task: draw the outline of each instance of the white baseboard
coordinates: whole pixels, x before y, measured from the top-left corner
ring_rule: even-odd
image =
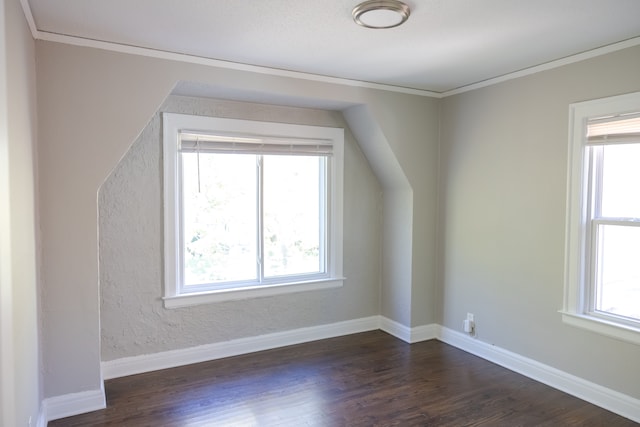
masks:
[[[36,423],[36,427],[47,427],[47,425],[48,421],[46,412],[44,408],[44,402],[43,402],[40,409]]]
[[[430,325],[425,325],[411,328],[410,338],[410,342],[413,343],[430,340],[438,338],[438,333],[441,325],[435,324],[428,324]]]
[[[109,379],[180,366],[207,361],[265,350],[312,341],[379,329],[379,315],[370,317],[304,328],[252,337],[244,338],[152,354],[129,357],[102,362],[102,371],[104,379]]]
[[[106,398],[103,385],[100,389],[68,394],[64,395],[47,398],[43,401],[41,413],[38,418],[38,426],[45,427],[48,421],[54,420],[106,408]]]
[[[637,422],[640,422],[640,400],[583,379],[552,367],[501,348],[486,343],[459,332],[440,326],[438,336],[439,340],[465,351],[547,385]]]
[[[395,321],[383,316],[379,316],[379,329],[391,335],[408,343],[411,343],[411,328],[408,327]]]
[[[414,343],[437,338],[439,325],[435,324],[424,325],[412,328],[406,326],[388,318],[380,315],[380,329],[385,332],[408,343]]]
[[[383,316],[370,317],[246,338],[153,354],[130,357],[103,362],[102,371],[104,378],[108,379],[185,365],[323,339],[373,330],[380,329],[408,343],[436,339],[574,396],[640,423],[640,400],[604,387],[509,351],[483,342],[461,333],[435,324],[425,325],[411,328]],[[46,427],[46,421],[104,408],[105,404],[104,390],[96,390],[44,399],[43,412],[38,420],[38,427]]]

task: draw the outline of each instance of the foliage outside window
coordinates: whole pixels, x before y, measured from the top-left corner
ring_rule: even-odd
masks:
[[[342,169],[343,133],[341,129],[171,114],[164,114],[165,234],[165,306],[172,307],[198,303],[340,286],[342,282]]]

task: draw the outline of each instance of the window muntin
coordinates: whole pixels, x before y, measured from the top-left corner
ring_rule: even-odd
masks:
[[[640,294],[637,261],[640,257],[639,218],[640,174],[636,165],[640,164],[640,92],[625,95],[572,104],[570,108],[570,121],[567,221],[565,268],[565,292],[563,320],[570,324],[634,343],[640,344]]]
[[[165,306],[172,307],[215,301],[342,286],[342,193],[343,129],[216,118],[165,113],[163,117],[164,136],[165,222]]]

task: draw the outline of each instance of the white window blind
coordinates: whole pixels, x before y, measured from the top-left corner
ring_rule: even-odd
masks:
[[[640,314],[637,310],[638,274],[638,217],[640,206],[636,197],[640,177],[637,168],[640,145],[640,92],[576,103],[570,106],[568,196],[565,256],[565,290],[563,322],[640,345]]]
[[[172,308],[190,305],[339,287],[343,285],[342,264],[344,130],[337,128],[219,118],[170,113],[163,113],[164,222],[165,285],[164,290],[165,307]],[[303,225],[295,229],[297,223],[286,216],[303,214],[312,226]],[[320,239],[318,250],[310,250],[298,244],[301,236],[312,243]],[[281,242],[293,243],[294,249],[283,251]],[[272,226],[274,231],[265,240],[263,231]],[[194,273],[190,279],[185,276],[186,268]],[[220,200],[222,204],[213,206],[210,200]],[[243,252],[245,247],[257,248],[256,251]],[[260,275],[259,268],[263,268],[262,280],[255,280]],[[275,214],[284,219],[278,222],[273,219]],[[223,276],[222,272],[240,273]],[[298,179],[289,178],[295,172]],[[281,238],[272,241],[273,234]],[[257,272],[257,276],[243,274]],[[246,169],[237,166],[246,163]]]
[[[331,156],[333,152],[333,140],[277,137],[221,135],[216,135],[182,131],[179,135],[179,151],[184,152],[243,154],[274,154],[278,155]]]
[[[640,113],[622,115],[615,117],[607,117],[594,119],[590,119],[587,124],[587,145],[593,145],[615,144],[626,143],[637,143],[640,139]]]

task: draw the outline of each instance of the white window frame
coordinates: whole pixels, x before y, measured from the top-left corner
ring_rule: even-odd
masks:
[[[341,287],[344,281],[343,272],[343,185],[344,129],[337,128],[210,117],[173,113],[163,113],[164,236],[164,304],[167,309],[199,304],[242,299]],[[179,147],[181,132],[238,136],[248,136],[269,138],[282,140],[297,139],[330,141],[332,149],[328,170],[328,200],[326,224],[326,272],[323,277],[307,280],[279,282],[271,280],[263,284],[249,286],[242,284],[197,292],[183,292],[182,281],[180,244],[181,240],[181,177]]]
[[[586,135],[587,123],[589,119],[626,114],[640,111],[640,92],[571,104],[569,110],[569,150],[568,154],[567,207],[565,250],[564,304],[561,313],[565,323],[632,343],[640,345],[640,327],[615,316],[595,312],[593,297],[594,290],[591,277],[592,265],[596,261],[591,259],[593,239],[591,222],[597,224],[600,220],[591,218],[593,202],[590,198],[590,185],[598,184],[589,182],[590,159]]]

